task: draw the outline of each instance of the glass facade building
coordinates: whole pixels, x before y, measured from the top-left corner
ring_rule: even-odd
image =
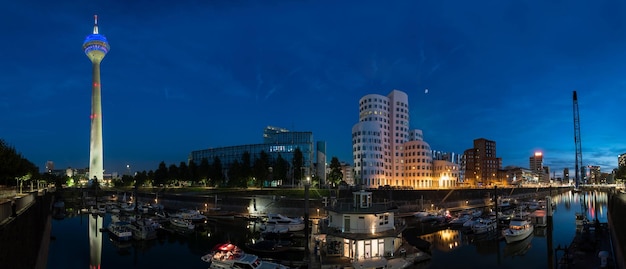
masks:
[[[241,162],[242,156],[245,152],[249,152],[251,161],[254,162],[255,157],[258,157],[262,151],[268,155],[271,162],[275,161],[279,155],[290,164],[291,170],[292,168],[295,149],[299,148],[303,156],[304,175],[311,175],[315,173],[313,169],[314,165],[314,154],[315,150],[313,136],[312,132],[297,132],[289,131],[285,129],[269,126],[265,128],[263,136],[264,143],[222,147],[205,149],[192,151],[188,161],[199,165],[204,157],[211,164],[216,157],[220,159],[224,170],[223,173],[226,177],[229,168],[235,160]],[[293,175],[293,172],[289,174]]]

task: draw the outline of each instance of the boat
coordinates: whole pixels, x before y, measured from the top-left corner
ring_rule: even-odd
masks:
[[[528,219],[522,218],[515,218],[510,221],[508,228],[504,229],[502,233],[507,243],[511,243],[523,240],[532,234],[534,230],[534,226],[532,224]]]
[[[497,229],[497,222],[494,220],[487,218],[481,218],[474,222],[471,228],[472,232],[475,234],[481,234],[489,232],[494,231]]]
[[[449,223],[452,228],[458,228],[463,227],[464,223],[472,219],[472,216],[468,214],[461,214],[461,215],[457,217],[452,219]]]
[[[211,251],[211,252],[201,257],[202,260],[210,264],[209,269],[225,269],[244,268],[267,269],[287,269],[288,267],[280,264],[262,260],[257,256],[252,254],[246,253],[234,244],[228,243],[223,243],[215,246]]]
[[[267,220],[261,225],[260,229],[264,231],[276,231],[295,232],[304,230],[305,224],[302,219],[298,219],[290,218],[280,214],[275,214],[271,213],[267,215]]]
[[[173,217],[168,220],[170,220],[170,224],[175,227],[184,229],[193,230],[195,229],[195,226],[191,221],[179,218]]]
[[[157,232],[160,224],[148,218],[140,218],[130,223],[129,227],[132,231],[133,238],[139,240],[148,240],[157,238]]]
[[[112,221],[107,228],[109,232],[116,240],[121,241],[127,241],[131,239],[132,237],[132,231],[129,226],[130,224],[129,222],[121,221]]]
[[[203,215],[200,211],[196,210],[182,209],[177,212],[178,213],[171,214],[172,217],[183,219],[195,223],[201,223],[206,221],[207,217]]]

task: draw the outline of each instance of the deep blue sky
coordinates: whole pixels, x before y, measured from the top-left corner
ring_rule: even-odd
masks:
[[[482,137],[495,141],[504,165],[528,166],[528,159],[536,149],[544,151],[545,161],[559,175],[564,167],[574,167],[572,91],[578,91],[584,165],[600,165],[605,173],[617,166],[617,154],[626,153],[626,126],[621,105],[626,101],[626,6],[623,1],[415,1],[230,1],[5,1],[0,15],[0,137],[43,170],[46,160],[54,161],[57,168],[88,167],[91,64],[80,48],[84,39],[92,30],[93,14],[99,14],[100,33],[107,37],[112,48],[102,63],[102,86],[105,170],[123,172],[127,163],[133,171],[156,169],[161,161],[174,165],[186,160],[192,149],[261,143],[263,128],[270,125],[297,131],[313,131],[315,140],[326,140],[329,156],[351,163],[351,128],[358,120],[358,98],[370,93],[386,95],[395,88],[409,94],[411,129],[421,129],[433,149],[460,153],[471,147],[474,139]]]

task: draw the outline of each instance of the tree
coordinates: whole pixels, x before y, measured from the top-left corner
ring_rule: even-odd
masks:
[[[246,182],[250,180],[252,176],[252,170],[251,157],[249,152],[245,151],[242,155],[241,160],[241,168],[240,166],[242,176],[244,181]]]
[[[270,168],[269,159],[269,155],[262,150],[257,158],[255,155],[255,159],[253,167],[253,176],[256,180],[253,182],[254,186],[259,187],[263,186],[268,179],[269,181],[269,166]]]
[[[199,183],[200,179],[198,175],[198,167],[194,161],[191,161],[189,164],[188,168],[189,172],[189,180],[190,180],[194,183]]]
[[[209,183],[209,176],[210,166],[207,158],[202,158],[197,170],[198,177],[200,181],[205,182],[205,184]],[[209,184],[212,185],[214,184]]]
[[[289,162],[283,158],[279,153],[273,165],[273,172],[272,172],[274,181],[275,180],[282,181],[282,185],[286,183],[286,181],[289,169]]]
[[[31,162],[21,156],[21,154],[16,151],[15,148],[7,144],[4,140],[0,139],[0,182],[3,185],[12,185],[17,184],[15,178],[24,176],[30,174],[32,179],[40,179],[39,169]]]
[[[211,180],[211,184],[216,185],[219,181],[219,184],[224,184],[224,174],[222,164],[222,160],[218,157],[216,155],[214,159],[213,157],[213,162],[211,165],[211,174],[210,172],[209,177]]]
[[[162,184],[167,184],[168,176],[168,170],[166,164],[162,161],[159,165],[158,169],[155,171],[154,176],[154,183],[158,186]]]
[[[180,162],[178,169],[179,179],[185,181],[190,181],[191,179],[191,174],[187,165],[186,162]]]
[[[334,187],[338,186],[338,185],[343,179],[343,177],[342,166],[337,157],[332,157],[330,165],[329,164],[330,171],[328,175],[328,182]]]
[[[247,177],[243,176],[242,170],[242,164],[240,164],[236,159],[231,165],[230,169],[228,171],[228,179],[227,186],[232,187],[236,187],[245,188],[247,187],[247,183],[246,178]]]
[[[168,183],[177,183],[177,182],[180,178],[179,170],[177,166],[175,164],[171,164],[168,169]]]

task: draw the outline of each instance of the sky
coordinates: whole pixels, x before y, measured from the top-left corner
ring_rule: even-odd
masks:
[[[605,173],[616,167],[618,154],[626,153],[626,126],[621,107],[626,100],[626,4],[622,1],[523,1],[408,0],[388,1],[352,0],[283,0],[251,1],[237,0],[187,1],[143,0],[127,1],[27,1],[3,1],[0,22],[0,137],[42,170],[49,159],[58,168],[88,168],[91,91],[91,64],[81,48],[85,37],[93,31],[93,15],[98,13],[100,33],[107,37],[111,48],[101,65],[104,171],[124,173],[128,164],[132,171],[156,170],[161,161],[169,165],[187,161],[190,151],[218,147],[262,143],[263,128],[273,125],[295,131],[313,131],[314,140],[327,142],[327,156],[352,164],[351,127],[358,122],[359,99],[366,94],[386,95],[395,89],[408,93],[411,129],[423,129],[424,139],[435,150],[462,153],[479,137],[497,141],[497,156],[502,158],[503,166],[513,165],[529,168],[529,158],[536,151],[543,151],[545,164],[558,174],[566,167],[573,171],[575,154],[572,91],[578,92],[583,165],[599,165]]]

